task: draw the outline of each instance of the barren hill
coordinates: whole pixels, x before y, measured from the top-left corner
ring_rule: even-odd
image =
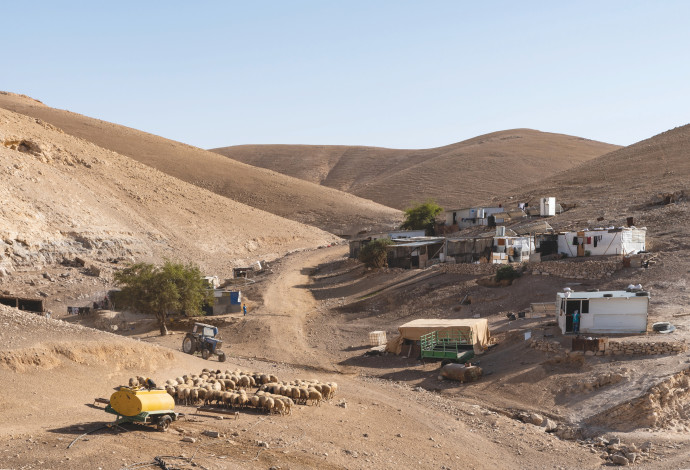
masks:
[[[349,146],[267,145],[248,145],[220,148],[213,151],[245,163],[273,170],[357,195],[391,207],[404,209],[413,202],[433,198],[444,207],[456,207],[476,203],[500,191],[536,181],[618,148],[618,146],[566,135],[541,132],[529,129],[515,129],[488,134],[439,148],[412,150]]]
[[[389,227],[398,223],[401,218],[399,211],[348,194],[278,173],[228,159],[211,152],[133,129],[46,106],[40,102],[24,96],[4,92],[0,94],[0,107],[47,122],[69,134],[91,142],[103,148],[119,153],[174,177],[252,207],[335,233],[355,233],[360,230]]]
[[[98,260],[139,259],[159,260],[165,257],[194,262],[210,272],[228,276],[233,264],[259,259],[276,258],[288,251],[313,247],[334,242],[336,237],[324,231],[247,206],[180,180],[128,158],[67,134],[49,124],[0,108],[0,193],[3,202],[0,208],[0,276],[19,268],[37,269],[77,256]]]
[[[690,125],[685,125],[598,157],[537,183],[521,187],[513,193],[513,200],[535,201],[543,195],[556,196],[559,202],[577,205],[573,209],[556,218],[555,222],[593,226],[619,225],[625,222],[626,217],[633,216],[636,226],[646,225],[654,233],[682,233],[684,229],[690,227],[687,217],[682,215],[688,212],[688,199],[690,195]]]

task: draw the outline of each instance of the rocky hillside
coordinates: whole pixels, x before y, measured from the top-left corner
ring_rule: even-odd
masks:
[[[440,148],[412,150],[349,146],[268,145],[248,145],[220,148],[213,151],[245,163],[273,170],[369,199],[391,207],[404,209],[413,202],[433,198],[445,208],[461,207],[476,203],[483,199],[529,182],[537,181],[618,148],[614,145],[566,135],[541,132],[529,129],[515,129],[488,134]]]
[[[332,189],[281,174],[228,159],[211,152],[136,130],[62,110],[54,109],[28,97],[0,92],[0,107],[38,119],[57,127],[66,133],[80,138],[149,166],[175,178],[208,190],[231,200],[302,223],[312,225],[337,234],[350,234],[358,231],[392,227],[400,222],[401,216],[399,211]],[[274,231],[275,227],[267,225],[266,231]]]
[[[102,261],[128,259],[160,260],[164,258],[195,262],[204,269],[217,274],[229,274],[233,264],[281,256],[288,251],[332,243],[337,238],[327,232],[250,207],[180,180],[129,158],[70,135],[43,121],[0,109],[0,196],[3,202],[0,206],[0,272],[5,274],[19,268],[37,269],[79,256]]]

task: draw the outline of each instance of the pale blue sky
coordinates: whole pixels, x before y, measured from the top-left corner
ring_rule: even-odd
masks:
[[[625,145],[690,122],[690,2],[686,1],[474,1],[275,1],[179,2],[3,2],[0,35],[4,52],[0,71],[0,90],[27,94],[50,105],[135,128],[205,148],[250,143],[356,144],[404,148],[424,148],[444,145],[493,131],[521,127],[575,135]]]

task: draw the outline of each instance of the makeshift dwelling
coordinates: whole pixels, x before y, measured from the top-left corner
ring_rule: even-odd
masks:
[[[232,291],[216,289],[214,292],[214,302],[211,315],[222,315],[230,313],[239,313],[242,308],[242,296],[241,291]]]
[[[42,299],[26,298],[17,297],[13,296],[0,296],[0,304],[16,308],[20,310],[38,313],[44,312],[44,305]]]
[[[399,354],[403,351],[403,344],[413,344],[419,342],[423,335],[436,331],[441,332],[460,333],[467,337],[471,337],[473,348],[475,354],[481,354],[489,346],[490,336],[487,319],[476,319],[418,319],[401,325],[398,329],[399,335],[389,341],[386,347],[386,351]]]
[[[387,247],[387,259],[389,267],[399,267],[408,269],[413,268],[424,268],[445,260],[445,238],[431,237],[419,237],[410,239],[393,239],[395,244]]]
[[[644,333],[647,328],[649,293],[642,291],[600,291],[598,292],[565,292],[557,294],[556,307],[558,324],[563,334],[578,332],[578,328],[574,328],[574,316],[576,312],[579,314],[579,333],[588,334],[615,333]]]
[[[497,236],[493,238],[493,247],[491,261],[494,264],[505,264],[513,262],[517,262],[528,261],[530,255],[535,251],[534,242],[534,237],[530,236]]]
[[[402,230],[398,231],[395,231],[373,234],[363,237],[355,239],[349,241],[349,246],[350,252],[349,257],[352,258],[357,259],[362,248],[371,241],[383,238],[394,239],[408,239],[421,237],[425,237],[426,233],[425,230]]]
[[[544,233],[535,235],[535,251],[540,254],[542,258],[546,256],[554,255],[558,255],[559,251],[559,234],[549,233]]]
[[[488,218],[495,213],[503,212],[503,208],[497,207],[476,207],[474,208],[468,208],[448,210],[445,211],[445,222],[447,226],[457,225],[459,229],[480,225],[488,226]]]
[[[446,260],[453,259],[459,263],[471,263],[483,260],[488,261],[491,257],[493,242],[493,237],[483,237],[479,238],[448,238],[446,241]]]
[[[612,228],[575,231],[560,233],[558,239],[558,251],[570,257],[614,255],[624,254],[622,255],[634,254],[645,250],[646,228],[622,227],[616,229]]]

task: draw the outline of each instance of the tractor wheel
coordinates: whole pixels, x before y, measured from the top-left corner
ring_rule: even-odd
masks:
[[[209,349],[208,348],[204,348],[201,352],[202,358],[206,360],[210,357],[211,353]]]
[[[189,336],[187,336],[183,339],[182,348],[183,352],[189,354],[194,354],[197,348],[196,347],[196,343],[194,338]]]
[[[221,362],[225,362],[226,360],[226,354],[223,352],[219,352],[218,355],[218,361]]]
[[[165,415],[158,420],[157,425],[157,429],[162,432],[163,432],[167,431],[172,421],[172,419],[169,415]]]

